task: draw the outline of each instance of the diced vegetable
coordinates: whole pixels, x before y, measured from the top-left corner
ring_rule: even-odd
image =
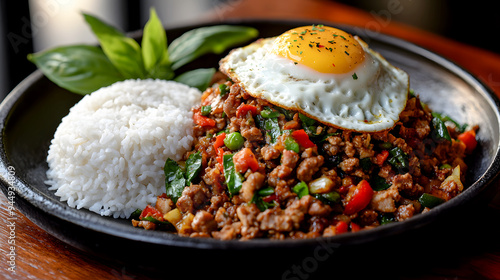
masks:
[[[204,127],[213,127],[216,125],[216,121],[205,116],[201,116],[203,115],[199,112],[198,112],[193,115],[193,119],[196,124],[201,126]]]
[[[216,139],[213,146],[216,150],[223,146],[224,145],[224,141],[226,136],[226,132],[225,134],[224,132],[216,136]]]
[[[373,196],[373,191],[370,185],[367,180],[361,180],[355,188],[354,192],[348,201],[345,203],[344,214],[349,215],[355,214],[366,207],[370,202]]]
[[[423,207],[433,208],[445,202],[445,200],[441,198],[431,195],[427,193],[423,193],[418,200]]]
[[[474,149],[475,149],[477,145],[476,134],[474,130],[471,130],[464,132],[459,135],[458,135],[457,139],[464,143],[466,146],[466,153],[472,153]]]
[[[304,196],[309,194],[309,190],[307,185],[305,182],[301,181],[292,188],[292,191],[297,194],[299,198],[302,198]]]
[[[201,109],[201,114],[202,116],[206,116],[210,114],[211,112],[211,105],[206,105],[208,106],[202,106]]]
[[[143,210],[141,209],[137,209],[133,212],[132,213],[130,217],[130,219],[137,219],[135,220],[139,219],[140,216]]]
[[[288,150],[293,151],[297,153],[299,153],[300,149],[299,150],[299,145],[295,140],[293,137],[289,136],[285,139],[285,149]]]
[[[458,187],[459,191],[462,191],[464,187],[461,181],[460,174],[460,165],[457,165],[453,170],[452,174],[445,179],[441,184],[441,188],[446,189],[446,186],[452,183],[455,183]]]
[[[312,194],[324,194],[328,193],[333,190],[334,185],[333,181],[329,178],[324,176],[321,177],[314,180],[309,183],[309,192]]]
[[[176,228],[178,233],[183,234],[190,234],[192,231],[192,222],[194,218],[194,215],[191,213],[186,213],[188,214],[184,214],[182,218],[178,223],[174,224],[175,228]]]
[[[168,221],[172,224],[174,225],[178,223],[182,218],[182,214],[178,208],[175,208],[173,209],[165,214],[164,214],[163,218]]]
[[[385,150],[384,150],[377,154],[376,159],[376,164],[380,166],[386,161],[389,155],[389,151]]]
[[[249,168],[254,172],[258,170],[259,168],[259,164],[255,156],[252,151],[248,148],[245,148],[235,154],[234,155],[233,160],[235,167],[236,172],[241,173],[245,173],[248,169]]]
[[[315,145],[309,138],[309,137],[306,132],[302,129],[300,130],[296,130],[292,132],[292,137],[296,140],[298,144],[304,148],[310,148],[315,146]]]
[[[163,217],[160,211],[150,205],[147,205],[142,212],[139,217],[140,220],[144,220],[144,218],[148,217],[152,217],[158,220],[163,219]]]
[[[223,156],[223,163],[225,180],[228,190],[231,195],[239,193],[240,190],[242,186],[242,179],[240,174],[235,170],[235,166],[233,160],[233,155],[231,154],[227,154]]]
[[[242,104],[237,108],[236,115],[238,117],[246,116],[248,112],[251,112],[252,116],[256,116],[257,114],[257,109],[255,106],[246,104]]]
[[[245,140],[239,132],[235,132],[231,133],[225,137],[224,142],[225,146],[229,148],[231,150],[237,150],[241,148],[244,144]]]
[[[347,223],[343,221],[339,221],[335,226],[335,232],[336,234],[340,234],[348,232],[348,225]]]
[[[229,91],[229,90],[226,84],[220,84],[219,87],[220,92],[220,96],[225,96]]]
[[[280,112],[274,110],[268,107],[265,107],[265,109],[261,111],[260,115],[265,118],[277,118],[280,114]]]

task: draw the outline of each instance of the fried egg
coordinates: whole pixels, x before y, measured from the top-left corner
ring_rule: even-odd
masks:
[[[277,106],[298,111],[324,124],[351,131],[370,132],[382,131],[392,128],[399,119],[399,115],[405,107],[408,96],[409,84],[409,76],[404,71],[393,66],[378,53],[370,49],[364,41],[339,29],[320,25],[294,28],[277,37],[261,39],[247,46],[233,50],[220,61],[220,70],[234,81],[239,83],[242,89],[255,98],[262,98]]]

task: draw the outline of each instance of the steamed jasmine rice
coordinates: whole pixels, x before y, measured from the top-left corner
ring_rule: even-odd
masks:
[[[193,125],[191,108],[199,102],[201,93],[195,89],[174,81],[149,80],[128,80],[111,85],[86,96],[70,110],[57,129],[50,146],[47,159],[49,166],[47,183],[59,198],[75,209],[86,208],[101,215],[117,217],[129,217],[132,212],[156,201],[156,197],[165,191],[165,179],[163,168],[167,157],[179,161],[183,154],[190,149],[193,140],[192,131]]]

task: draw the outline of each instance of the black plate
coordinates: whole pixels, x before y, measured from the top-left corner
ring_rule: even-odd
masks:
[[[374,242],[396,240],[395,237],[424,232],[430,224],[434,226],[468,207],[479,198],[484,198],[493,187],[499,170],[499,102],[495,94],[470,73],[444,58],[415,45],[399,39],[346,26],[324,23],[339,27],[351,33],[360,35],[373,49],[379,52],[392,64],[408,72],[411,78],[411,86],[432,109],[447,114],[459,122],[480,125],[478,134],[479,144],[474,156],[468,158],[469,167],[467,189],[457,197],[425,214],[418,215],[404,222],[391,224],[370,230],[319,239],[275,241],[271,240],[229,241],[180,237],[166,232],[150,231],[132,227],[130,221],[105,217],[86,210],[77,210],[69,207],[58,199],[45,185],[47,165],[46,158],[48,148],[54,133],[62,118],[81,97],[58,87],[37,71],[30,75],[10,93],[0,106],[0,127],[1,131],[0,152],[0,167],[2,191],[6,194],[10,185],[15,193],[16,206],[33,222],[56,237],[80,249],[113,258],[131,260],[143,251],[163,249],[181,252],[192,252],[200,256],[224,256],[227,263],[227,252],[266,252],[270,250],[280,250],[282,256],[294,256],[305,261],[303,254],[287,254],[301,249],[312,254],[323,248],[327,253],[335,249],[356,246],[357,250]],[[312,22],[243,21],[230,23],[242,24],[258,28],[262,37],[275,36],[286,30]],[[209,55],[184,68],[216,67],[221,56]],[[167,30],[167,35],[170,41],[186,31],[199,26],[189,26]],[[13,169],[14,176],[9,177],[9,167]],[[140,38],[140,32],[133,35]],[[456,223],[446,225],[453,227]]]

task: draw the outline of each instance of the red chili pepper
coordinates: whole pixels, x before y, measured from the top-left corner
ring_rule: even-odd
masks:
[[[160,211],[150,205],[147,205],[141,213],[141,214],[139,217],[140,221],[141,220],[146,217],[150,216],[158,220],[163,221],[163,216]]]
[[[254,172],[258,170],[259,168],[259,164],[255,156],[252,151],[248,148],[245,148],[233,155],[233,161],[235,166],[235,170],[240,173],[245,173],[248,169],[249,168]]]
[[[381,153],[377,154],[376,159],[376,164],[380,166],[383,165],[383,164],[388,157],[389,156],[389,152],[387,150],[383,150]]]
[[[362,180],[355,188],[354,192],[349,201],[345,205],[344,214],[349,215],[355,214],[366,207],[370,202],[373,196],[373,190],[370,185],[366,180]]]
[[[267,196],[262,198],[263,201],[268,203],[272,201],[277,200],[277,195],[273,193],[273,194]]]
[[[351,232],[357,232],[361,230],[361,226],[353,222],[351,222]]]
[[[213,145],[214,149],[216,150],[224,145],[224,140],[226,136],[226,133],[224,132],[216,136],[216,139]]]
[[[241,104],[237,109],[236,113],[236,117],[239,117],[246,116],[249,111],[252,113],[252,116],[256,116],[257,114],[257,109],[255,106],[246,104]]]
[[[296,130],[292,132],[292,136],[296,141],[299,145],[305,148],[310,148],[315,146],[315,145],[309,138],[309,137],[306,132],[302,129],[300,130]]]
[[[472,153],[472,152],[476,147],[477,145],[476,134],[474,130],[470,130],[460,134],[457,138],[466,145],[466,153]]]
[[[348,225],[347,223],[343,221],[339,221],[335,226],[335,232],[336,234],[340,234],[348,232]]]
[[[193,119],[196,124],[201,126],[204,127],[214,127],[216,124],[215,120],[209,118],[205,116],[202,116],[200,112],[198,112],[194,114]]]

